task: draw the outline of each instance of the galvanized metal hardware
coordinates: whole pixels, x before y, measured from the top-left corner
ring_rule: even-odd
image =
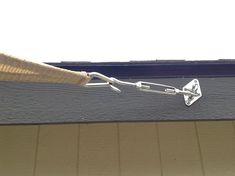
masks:
[[[195,95],[184,94],[184,97],[185,103],[188,107],[189,106],[193,104],[195,102],[201,97],[202,97],[202,93],[199,81],[197,79],[193,79],[193,80],[183,87],[183,91],[188,91],[194,93]]]
[[[121,93],[121,90],[115,86],[114,87],[115,84],[120,85],[125,85],[134,87],[141,91],[155,93],[169,95],[175,95],[180,94],[184,96],[185,104],[188,106],[190,106],[199,99],[202,95],[201,89],[200,86],[199,82],[196,78],[183,87],[183,89],[181,90],[169,85],[155,83],[149,82],[139,81],[134,83],[130,82],[122,81],[112,77],[108,77],[100,73],[96,72],[91,72],[87,74],[92,78],[98,78],[106,82],[102,83],[88,83],[84,86],[87,87],[110,87],[113,91]]]

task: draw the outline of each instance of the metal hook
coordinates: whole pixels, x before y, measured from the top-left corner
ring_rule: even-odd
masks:
[[[104,83],[88,83],[84,86],[87,87],[109,87],[113,90],[117,92],[121,92],[121,90],[113,85],[113,84],[126,85],[135,87],[139,86],[135,83],[127,82],[118,80],[118,79],[112,77],[108,77],[100,73],[96,72],[90,72],[92,73],[88,73],[88,77],[89,76],[92,78],[90,79],[94,78],[98,78],[106,82]],[[144,85],[143,87],[145,87]]]

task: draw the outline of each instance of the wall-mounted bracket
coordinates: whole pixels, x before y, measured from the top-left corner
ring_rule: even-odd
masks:
[[[193,93],[197,95],[189,95],[185,94],[184,96],[185,104],[188,106],[192,105],[195,102],[201,97],[202,97],[202,94],[200,84],[198,80],[197,79],[193,79],[193,80],[183,87],[184,92],[185,91],[188,91]]]

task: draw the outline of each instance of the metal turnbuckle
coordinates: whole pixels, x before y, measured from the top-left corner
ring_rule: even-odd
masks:
[[[130,82],[122,81],[112,77],[108,77],[100,73],[95,72],[91,72],[87,74],[92,78],[98,78],[106,82],[102,83],[88,83],[84,86],[87,87],[110,87],[113,91],[121,93],[120,92],[122,91],[120,89],[114,86],[114,84],[121,85],[125,85],[134,87],[141,91],[155,93],[169,95],[175,95],[180,94],[184,96],[185,105],[190,106],[195,102],[201,97],[202,97],[202,94],[199,82],[197,79],[194,79],[186,85],[184,86],[182,90],[175,88],[175,87],[163,84],[154,83],[150,82],[139,81],[134,83]]]

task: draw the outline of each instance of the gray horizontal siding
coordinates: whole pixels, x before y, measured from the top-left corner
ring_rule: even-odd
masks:
[[[0,124],[18,124],[27,123],[31,124],[50,123],[90,122],[131,121],[153,121],[176,120],[204,120],[235,119],[235,77],[228,78],[199,78],[203,95],[200,100],[190,107],[185,106],[182,95],[175,96],[171,96],[140,92],[130,87],[120,87],[123,93],[119,94],[112,91],[108,88],[85,88],[73,85],[51,84],[4,82],[0,82]],[[182,87],[190,81],[190,78],[178,78],[176,79],[158,79],[144,80],[148,81],[172,85],[178,88]],[[139,80],[137,80],[127,80],[135,82]]]

